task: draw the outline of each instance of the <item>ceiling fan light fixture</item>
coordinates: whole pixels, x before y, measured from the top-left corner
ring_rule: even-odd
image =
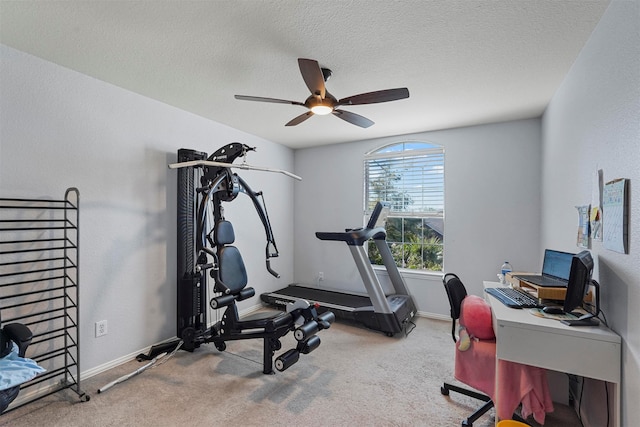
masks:
[[[338,100],[326,90],[325,83],[331,75],[331,69],[321,68],[316,60],[299,58],[298,63],[303,80],[311,93],[304,102],[300,102],[280,99],[241,95],[235,95],[235,99],[295,105],[305,107],[308,111],[295,117],[284,125],[287,126],[294,126],[298,125],[314,115],[326,115],[333,114],[337,117],[351,124],[364,128],[372,126],[374,122],[360,115],[340,109],[341,106],[372,104],[394,101],[410,97],[408,88],[399,88],[374,91],[351,96]]]
[[[333,108],[329,106],[321,104],[319,104],[310,108],[310,109],[314,114],[319,115],[325,115],[330,114],[333,110]]]

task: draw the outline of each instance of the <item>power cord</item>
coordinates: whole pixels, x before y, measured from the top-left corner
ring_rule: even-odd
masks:
[[[608,427],[610,422],[610,416],[609,397],[609,393],[608,389],[607,384],[608,383],[604,382],[605,391],[607,403],[607,421],[606,426]]]
[[[578,418],[582,427],[584,427],[584,426],[581,415],[582,400],[584,393],[584,388],[585,380],[586,379],[582,378],[581,388],[580,392],[580,396],[578,406]]]
[[[409,320],[405,320],[407,321],[403,322],[403,331],[406,338],[417,326],[413,321]],[[409,325],[413,325],[412,326],[409,330]]]
[[[610,416],[611,412],[608,387],[606,381],[603,381],[605,389],[607,413],[607,421],[605,425],[607,427],[610,425]],[[584,424],[582,420],[581,414],[582,402],[582,398],[584,394],[584,389],[585,379],[583,376],[581,386],[579,402],[578,407],[578,416],[581,426],[584,427]]]
[[[599,314],[603,315],[602,316],[602,320],[604,324],[604,325],[608,327],[608,323],[606,317],[606,316],[603,310],[602,311],[601,309]]]

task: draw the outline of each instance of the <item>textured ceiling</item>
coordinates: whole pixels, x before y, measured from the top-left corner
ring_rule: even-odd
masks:
[[[176,107],[284,145],[295,148],[540,116],[608,5],[608,0],[491,0],[315,1],[280,0],[246,1],[0,1],[0,42],[6,45]],[[310,95],[297,67],[298,57],[314,59],[334,72],[326,87],[337,98],[388,88],[408,87],[411,98],[382,104],[343,107],[376,122],[371,128],[362,129],[330,115],[313,117],[296,127],[284,127],[285,122],[306,111],[299,106],[234,100],[234,94],[279,98],[303,102]]]

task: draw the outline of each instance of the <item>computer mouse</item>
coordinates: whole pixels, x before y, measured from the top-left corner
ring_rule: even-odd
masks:
[[[544,313],[549,314],[564,314],[564,310],[563,309],[559,307],[549,306],[545,306],[542,310]]]

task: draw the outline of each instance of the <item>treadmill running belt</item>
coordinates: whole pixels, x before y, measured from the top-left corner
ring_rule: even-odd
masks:
[[[325,303],[355,308],[371,306],[372,304],[369,297],[344,293],[294,285],[290,285],[273,293],[277,294],[294,297],[317,302],[321,305]]]

